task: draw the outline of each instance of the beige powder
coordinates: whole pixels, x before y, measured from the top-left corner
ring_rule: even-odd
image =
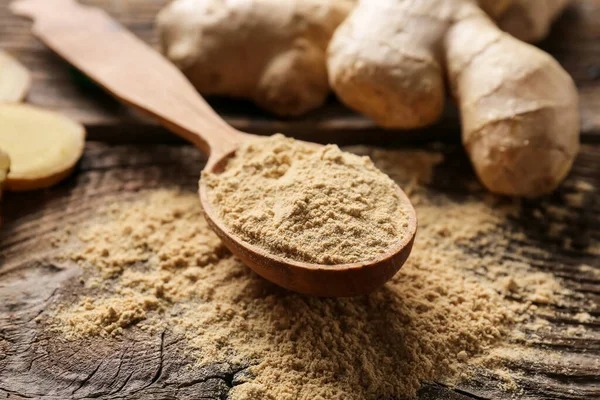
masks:
[[[155,296],[145,296],[132,292],[130,296],[115,297],[108,299],[94,299],[89,297],[83,298],[77,309],[79,311],[64,321],[69,324],[70,329],[90,334],[106,335],[120,333],[126,328],[146,319],[148,311],[156,310],[161,305]]]
[[[230,391],[232,399],[373,399],[414,396],[421,382],[436,380],[454,383],[471,363],[498,363],[517,352],[504,343],[511,336],[524,335],[512,327],[519,323],[543,328],[531,302],[560,296],[561,286],[548,274],[531,275],[533,269],[525,263],[504,260],[497,256],[476,254],[476,248],[495,248],[492,254],[504,254],[511,236],[506,229],[508,215],[514,215],[520,205],[493,200],[467,199],[458,203],[415,182],[431,179],[433,167],[442,157],[418,155],[422,166],[417,170],[411,169],[413,152],[360,150],[373,158],[377,166],[404,185],[412,181],[411,197],[419,217],[420,228],[411,257],[393,280],[369,296],[343,299],[314,298],[291,293],[261,279],[226,250],[204,221],[196,194],[166,190],[144,193],[137,202],[111,206],[103,217],[81,231],[78,236],[83,243],[72,255],[87,271],[86,285],[102,289],[97,296],[57,309],[53,327],[74,341],[81,336],[111,336],[136,326],[150,331],[166,329],[183,337],[200,364],[224,361],[254,364],[250,371],[253,377]],[[506,388],[512,384],[507,376]]]
[[[234,234],[251,244],[262,248],[275,255],[299,261],[328,265],[367,261],[382,255],[403,237],[407,225],[408,211],[398,195],[395,183],[375,167],[369,158],[343,152],[336,145],[317,146],[297,141],[279,134],[268,138],[262,138],[242,145],[221,174],[204,173],[209,199],[218,216]]]
[[[56,328],[71,338],[94,335],[111,336],[134,324],[147,329],[168,328],[186,337],[201,363],[259,361],[250,371],[256,378],[233,389],[233,399],[294,399],[298,397],[346,399],[376,399],[392,395],[413,396],[422,381],[461,373],[463,360],[477,354],[506,334],[513,315],[496,293],[462,272],[458,267],[469,259],[453,242],[467,233],[462,228],[456,238],[439,227],[439,206],[429,205],[423,208],[421,236],[407,264],[385,287],[366,297],[339,299],[314,298],[291,293],[264,281],[222,248],[204,220],[195,194],[159,190],[145,195],[144,199],[120,209],[112,208],[107,222],[89,227],[80,236],[87,244],[72,256],[100,276],[113,277],[105,280],[105,296],[95,299],[85,298],[78,304],[58,310]],[[456,224],[465,210],[446,203],[447,220]],[[483,232],[494,223],[495,217],[487,215],[471,233]]]

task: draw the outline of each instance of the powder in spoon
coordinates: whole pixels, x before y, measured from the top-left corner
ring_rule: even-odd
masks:
[[[407,233],[409,211],[399,196],[394,182],[374,166],[370,159],[341,151],[336,145],[329,145],[321,147],[297,141],[279,134],[270,137],[258,139],[242,145],[221,174],[203,173],[208,190],[208,197],[218,216],[233,233],[245,241],[278,256],[299,261],[328,265],[359,262],[376,258],[387,251]]]

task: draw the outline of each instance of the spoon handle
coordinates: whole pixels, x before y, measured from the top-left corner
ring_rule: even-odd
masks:
[[[74,0],[19,0],[11,3],[11,10],[16,14],[29,17],[34,20],[33,32],[41,40],[62,57],[123,102],[133,106],[192,143],[208,154],[215,155],[232,149],[247,136],[229,126],[204,100],[181,72],[170,62],[115,21],[100,9],[81,5]]]

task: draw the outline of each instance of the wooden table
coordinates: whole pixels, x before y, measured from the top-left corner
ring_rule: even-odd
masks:
[[[6,0],[0,0],[0,47],[14,54],[33,71],[34,83],[28,102],[60,110],[86,124],[90,140],[77,174],[50,190],[5,195],[0,246],[0,398],[139,398],[150,399],[179,398],[225,398],[244,366],[213,364],[192,373],[184,368],[189,361],[180,342],[168,334],[154,335],[138,331],[127,334],[117,340],[93,340],[66,342],[36,322],[54,302],[74,300],[79,293],[77,268],[65,268],[46,252],[44,244],[59,227],[84,220],[110,196],[132,197],[139,189],[175,184],[193,189],[205,158],[159,126],[132,113],[92,85],[33,38],[29,31],[29,22],[10,16]],[[593,186],[582,206],[570,206],[563,217],[549,215],[542,223],[527,211],[515,222],[527,228],[527,239],[519,245],[532,249],[540,247],[554,251],[556,258],[528,260],[538,269],[558,275],[580,298],[570,305],[550,304],[548,309],[560,312],[560,318],[550,318],[551,332],[538,338],[528,337],[528,345],[542,351],[559,351],[564,357],[553,363],[517,362],[509,368],[522,374],[519,383],[524,390],[521,399],[600,399],[600,310],[592,305],[600,303],[599,256],[590,243],[600,243],[600,0],[581,0],[574,3],[556,25],[550,37],[541,46],[551,52],[575,78],[581,94],[582,134],[584,145],[567,182],[554,194],[525,204],[526,211],[567,205],[567,197],[581,181]],[[443,120],[434,127],[418,131],[404,132],[379,130],[368,120],[349,111],[331,98],[326,106],[299,120],[280,120],[261,112],[246,102],[211,98],[211,103],[234,126],[250,132],[267,133],[282,131],[294,136],[323,142],[380,144],[424,149],[432,139],[442,142],[446,160],[438,169],[447,172],[431,184],[442,193],[463,194],[474,175],[460,145],[457,112],[449,107]],[[95,1],[85,2],[103,6],[142,38],[154,44],[153,18],[165,0]],[[436,383],[423,384],[420,399],[509,399],[512,395],[499,389],[497,382],[481,374],[453,390]],[[555,221],[567,224],[573,246],[566,250],[546,234],[548,226]],[[584,339],[569,336],[567,327],[583,324],[594,334]],[[574,316],[583,310],[592,314],[592,321],[581,322]],[[576,267],[584,263],[596,269],[585,273]]]

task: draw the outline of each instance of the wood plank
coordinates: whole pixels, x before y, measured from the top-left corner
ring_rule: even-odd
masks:
[[[177,186],[195,192],[199,170],[206,160],[195,147],[174,145],[113,145],[90,143],[76,174],[58,186],[34,193],[6,193],[4,207],[5,224],[1,229],[0,256],[0,394],[8,398],[42,398],[159,399],[226,398],[228,392],[246,373],[247,365],[221,363],[193,369],[187,368],[193,361],[185,351],[184,343],[170,331],[151,333],[132,327],[116,339],[96,338],[66,342],[60,335],[45,328],[44,322],[56,304],[72,304],[86,292],[79,281],[82,271],[67,262],[56,259],[47,245],[54,232],[69,224],[87,220],[113,195],[123,201],[135,198],[141,189]],[[522,239],[511,241],[501,252],[504,259],[529,263],[538,270],[560,276],[572,293],[564,303],[538,304],[540,315],[550,311],[549,329],[534,333],[524,328],[525,337],[523,345],[540,356],[533,360],[525,358],[512,360],[507,367],[521,389],[517,396],[524,399],[598,399],[600,395],[600,377],[597,370],[600,357],[600,268],[597,251],[591,245],[600,241],[600,144],[585,145],[568,179],[555,193],[541,199],[524,201],[521,212],[510,223],[523,232]],[[483,200],[488,194],[469,189],[476,179],[460,146],[445,145],[435,149],[445,154],[445,161],[437,167],[431,185],[435,192],[463,201],[470,196],[478,196]],[[419,399],[512,399],[516,394],[502,390],[502,378],[490,370],[481,369],[457,388],[451,389],[439,383],[424,384]],[[467,245],[477,260],[490,249],[483,240]],[[554,224],[563,224],[566,230],[559,238],[548,234]],[[570,329],[581,325],[586,326],[587,336],[574,336]],[[576,315],[585,310],[592,318],[582,322]],[[564,247],[565,236],[571,240],[571,246]],[[570,201],[573,195],[582,195],[577,202]],[[582,270],[582,263],[591,267]]]
[[[0,0],[0,47],[9,51],[33,71],[34,85],[27,101],[45,107],[60,110],[84,123],[89,129],[91,139],[125,141],[124,132],[132,135],[132,140],[139,140],[146,136],[150,136],[149,140],[167,141],[168,135],[165,130],[157,129],[153,123],[138,116],[103,93],[48,50],[30,34],[30,22],[11,15],[7,7],[10,0]],[[457,114],[453,106],[449,106],[442,120],[436,125],[427,129],[411,131],[381,131],[369,120],[348,110],[332,96],[325,106],[299,119],[279,119],[259,110],[248,102],[214,98],[209,101],[235,127],[248,132],[261,133],[285,132],[289,135],[304,138],[313,131],[324,137],[320,141],[333,141],[329,137],[341,138],[345,143],[373,142],[380,143],[427,140],[434,138],[457,140],[459,128]],[[555,26],[550,37],[540,45],[555,56],[573,76],[580,90],[582,127],[585,140],[596,140],[600,135],[600,35],[600,0],[576,0]],[[168,0],[134,0],[130,1],[102,0],[86,0],[85,3],[101,6],[108,11],[144,40],[155,46],[157,41],[153,25],[154,16]],[[115,136],[114,130],[124,125],[129,127]],[[147,127],[152,127],[152,133],[144,132]]]

